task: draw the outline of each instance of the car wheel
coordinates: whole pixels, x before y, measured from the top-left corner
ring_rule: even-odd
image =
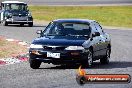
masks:
[[[29,25],[27,26],[32,27],[33,26],[33,22],[27,24]]]
[[[88,54],[86,59],[84,63],[85,66],[88,67],[86,66],[91,67],[93,63],[93,55],[92,50],[88,50],[87,54],[88,52]]]
[[[30,63],[30,67],[34,69],[38,69],[40,67],[41,63],[40,61],[35,60],[31,60],[29,61]]]
[[[8,26],[8,23],[5,21],[3,21],[2,24],[4,26]]]
[[[104,58],[100,59],[101,64],[109,64],[110,54],[110,48],[108,48],[106,52],[106,54]]]

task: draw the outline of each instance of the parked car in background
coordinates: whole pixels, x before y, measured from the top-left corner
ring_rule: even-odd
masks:
[[[41,35],[39,36],[41,37],[34,39],[30,46],[29,53],[29,59],[30,67],[34,69],[39,68],[41,64],[41,62],[48,63],[63,65],[63,64],[67,64],[71,63],[72,64],[76,64],[78,63],[87,66],[92,66],[93,62],[93,61],[98,60],[103,64],[108,64],[109,62],[110,55],[111,51],[111,41],[109,35],[105,32],[104,31],[98,22],[93,20],[77,19],[57,19],[59,20],[54,20],[51,22],[49,24],[45,29],[46,30],[38,30],[37,33]]]
[[[7,26],[9,24],[20,24],[22,27],[24,24],[28,24],[28,26],[32,27],[33,25],[33,18],[30,11],[29,10],[27,4],[23,2],[15,1],[3,1],[1,4],[0,17],[0,21],[2,25]]]

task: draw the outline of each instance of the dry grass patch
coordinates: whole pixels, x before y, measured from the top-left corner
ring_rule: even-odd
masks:
[[[14,42],[10,42],[5,40],[4,38],[0,37],[0,60],[2,58],[13,57],[11,56],[16,56],[22,53],[26,53],[27,52],[27,48],[24,46],[18,44]]]

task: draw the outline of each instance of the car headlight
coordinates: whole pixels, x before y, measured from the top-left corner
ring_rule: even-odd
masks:
[[[12,13],[6,13],[5,16],[7,19],[12,17]]]
[[[70,46],[66,48],[64,49],[66,50],[81,50],[85,49],[81,46]]]
[[[12,13],[8,13],[8,15],[12,15]]]
[[[43,48],[43,46],[42,45],[38,45],[32,44],[31,43],[30,48]]]

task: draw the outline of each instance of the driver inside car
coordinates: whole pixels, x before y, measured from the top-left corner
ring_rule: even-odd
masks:
[[[55,28],[55,33],[59,35],[64,35],[64,26],[61,24],[57,24]]]

